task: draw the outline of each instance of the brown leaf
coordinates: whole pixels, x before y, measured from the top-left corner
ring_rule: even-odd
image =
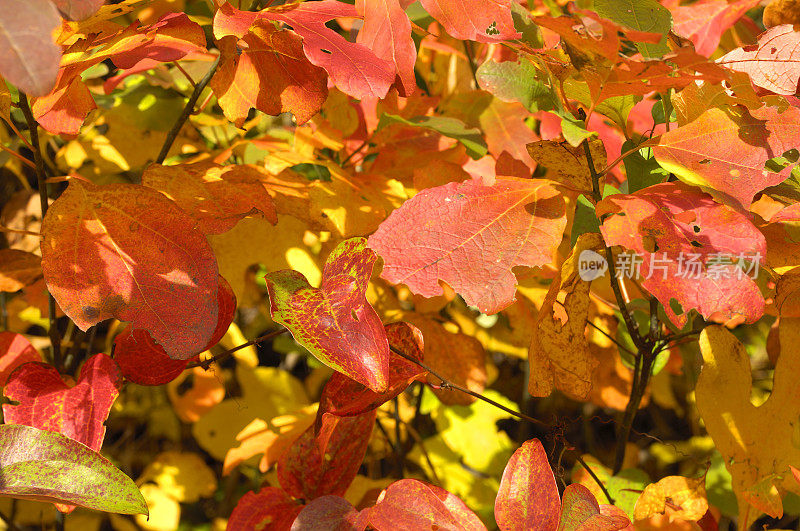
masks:
[[[42,275],[41,262],[41,258],[35,254],[13,249],[0,249],[0,291],[13,293],[33,283]]]

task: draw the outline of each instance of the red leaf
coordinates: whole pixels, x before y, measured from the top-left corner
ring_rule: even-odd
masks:
[[[61,18],[50,0],[6,0],[0,13],[0,51],[0,74],[10,83],[29,95],[34,97],[46,95],[54,86],[58,72],[62,49],[53,40],[52,33],[61,23]]]
[[[637,253],[642,259],[640,284],[662,302],[668,316],[679,325],[686,322],[686,312],[695,308],[706,318],[719,313],[727,320],[742,315],[747,323],[756,321],[763,314],[765,302],[755,282],[746,274],[739,274],[735,265],[742,252],[745,256],[757,253],[762,257],[766,254],[765,238],[744,215],[713,201],[710,196],[678,181],[649,187],[632,194],[610,196],[597,205],[598,218],[610,213],[615,214],[607,218],[600,229],[608,245],[620,245]],[[728,256],[734,265],[723,265],[709,269],[707,263],[711,258]],[[677,316],[670,306],[672,297],[682,306],[684,314]],[[700,265],[695,276],[687,264],[693,256]]]
[[[228,520],[227,529],[236,530],[245,530],[268,529],[272,531],[287,531],[292,528],[292,523],[303,507],[282,489],[275,487],[264,487],[258,493],[248,492],[240,499]]]
[[[310,63],[302,52],[302,38],[292,31],[277,29],[271,21],[255,23],[238,43],[231,36],[219,40],[222,56],[220,65],[210,85],[218,97],[220,105],[226,117],[239,127],[243,125],[251,106],[267,114],[276,115],[285,112],[293,112],[298,124],[303,124],[318,112],[324,103],[328,93],[327,76],[324,70]],[[226,9],[232,9],[228,3],[217,12],[217,18],[223,15]]]
[[[731,69],[747,73],[753,84],[781,95],[794,95],[797,91],[800,78],[800,32],[794,30],[793,24],[784,24],[769,29],[760,35],[758,39],[758,45],[735,49],[717,60],[718,63]]]
[[[218,321],[218,275],[216,261],[205,236],[194,227],[195,221],[157,191],[139,185],[117,184],[99,186],[72,179],[67,189],[52,205],[43,221],[42,268],[49,289],[65,313],[83,330],[110,317],[131,322],[134,328],[145,328],[173,359],[187,359],[202,351],[209,341]]]
[[[183,372],[189,360],[172,359],[166,353],[162,347],[155,342],[147,331],[143,329],[132,329],[128,327],[114,339],[114,359],[118,364],[122,374],[127,380],[140,385],[156,386],[165,384],[173,380]]]
[[[538,439],[531,439],[523,444],[512,456],[506,465],[495,502],[495,518],[501,531],[511,531],[533,529],[544,531],[555,531],[558,527],[561,504],[557,485],[545,451]]]
[[[41,355],[31,343],[21,334],[5,331],[0,332],[0,387],[5,386],[8,378],[14,369],[23,364],[29,362],[39,362],[43,361]]]
[[[118,364],[124,377],[128,380],[137,384],[154,386],[165,384],[175,379],[185,370],[186,366],[192,358],[185,360],[173,359],[168,356],[162,347],[155,342],[146,330],[127,328],[115,338],[114,359]],[[218,299],[219,307],[218,322],[212,337],[206,346],[201,352],[207,350],[217,344],[227,331],[235,315],[236,305],[236,299],[230,286],[223,277],[219,275],[219,284]]]
[[[654,147],[654,154],[660,165],[686,182],[714,191],[723,193],[722,199],[748,209],[755,194],[763,189],[780,183],[790,176],[794,163],[778,172],[765,169],[765,164],[768,160],[800,145],[800,109],[790,107],[781,113],[771,106],[748,112],[743,110],[729,113],[717,108],[710,108],[692,122],[662,135],[659,144]]]
[[[369,239],[369,244],[384,260],[383,278],[395,284],[404,283],[415,293],[428,297],[443,294],[438,280],[445,281],[464,297],[468,304],[477,306],[483,313],[496,313],[512,303],[515,295],[515,277],[511,268],[522,265],[533,267],[550,263],[566,224],[564,199],[546,180],[500,179],[490,187],[475,181],[452,183],[423,190],[390,215]]]
[[[678,35],[689,39],[694,43],[696,52],[706,57],[710,57],[718,47],[722,34],[735,24],[747,11],[759,3],[758,0],[742,0],[730,3],[725,0],[706,0],[687,5],[677,6],[670,8],[673,18],[673,31]]]
[[[315,499],[305,506],[296,519],[292,528],[304,531],[363,531],[367,526],[368,522],[369,510],[358,511],[346,500],[340,496],[327,495]]]
[[[6,292],[13,293],[32,284],[41,277],[41,258],[32,253],[16,249],[0,249],[0,292]]]
[[[293,4],[266,9],[257,13],[244,12],[225,5],[217,12],[214,21],[214,34],[217,40],[227,35],[243,36],[246,30],[258,19],[284,22],[303,38],[303,47],[305,55],[312,64],[324,68],[337,88],[358,99],[369,97],[384,98],[395,79],[395,69],[393,64],[376,56],[371,50],[362,44],[349,42],[336,32],[326,27],[326,23],[337,17],[358,17],[354,6],[333,0],[323,0],[316,2]]]
[[[310,500],[329,494],[342,496],[356,475],[364,457],[375,422],[376,413],[374,410],[357,416],[349,417],[341,417],[327,413],[318,413],[319,430],[315,433],[314,426],[309,427],[280,458],[277,467],[278,478],[282,487],[293,497]]]
[[[416,89],[416,81],[414,73],[414,68],[417,54],[415,45],[411,36],[411,24],[399,0],[358,0],[356,4],[357,10],[364,16],[364,23],[357,36],[357,42],[365,45],[379,57],[393,64],[397,79],[395,83],[400,95],[406,97],[414,93]]]
[[[138,28],[131,26],[111,35],[96,36],[86,39],[81,39],[67,49],[59,71],[56,86],[50,93],[34,100],[32,110],[38,122],[46,129],[55,134],[77,135],[87,114],[96,107],[93,97],[80,77],[85,70],[108,59],[113,60],[117,66],[132,67],[127,72],[106,81],[104,88],[110,92],[126,75],[151,68],[163,60],[186,57],[189,53],[206,55],[202,30],[184,14],[173,15],[155,24]]]
[[[205,35],[202,28],[184,13],[167,13],[154,24],[140,28],[139,32],[148,36],[148,41],[145,45],[118,51],[111,56],[112,63],[124,72],[108,79],[103,86],[107,95],[125,78],[131,75],[149,70],[162,63],[166,63],[186,58],[200,58],[209,56],[206,47]]]
[[[512,0],[462,0],[455,2],[448,0],[420,0],[426,11],[438,21],[451,36],[461,40],[472,40],[482,42],[495,42],[520,38],[521,34],[515,30],[511,12]]]
[[[4,421],[9,424],[21,424],[59,433],[84,444],[96,451],[100,451],[105,433],[104,423],[108,416],[111,407],[119,392],[121,376],[118,366],[108,355],[100,353],[93,356],[83,364],[77,383],[72,387],[66,385],[54,367],[44,363],[36,362],[25,364],[12,373],[4,389],[4,395],[20,405],[3,404]]]
[[[459,498],[443,489],[412,479],[403,479],[393,483],[382,492],[375,506],[369,511],[369,524],[378,531],[410,531],[424,529],[449,529],[470,531],[487,529],[481,521]]]
[[[220,234],[232,229],[240,219],[256,211],[260,212],[273,224],[277,224],[277,216],[273,202],[261,180],[262,175],[255,167],[247,165],[237,165],[223,166],[209,162],[203,161],[195,163],[166,166],[156,164],[150,165],[142,174],[142,184],[159,191],[174,201],[198,222],[198,228],[206,234]]]
[[[558,531],[616,531],[627,528],[630,524],[628,517],[620,510],[612,506],[599,506],[596,499],[589,489],[580,484],[572,484],[567,486],[563,494],[561,519]]]
[[[79,21],[88,18],[98,11],[106,1],[104,0],[51,0],[67,19],[75,21]]]
[[[389,358],[388,340],[379,316],[366,300],[365,292],[377,257],[366,245],[365,238],[352,238],[339,244],[329,256],[324,267],[320,288],[312,287],[301,273],[293,270],[283,270],[265,275],[270,301],[270,311],[273,319],[288,328],[295,339],[325,364],[379,393],[386,391],[388,384]]]
[[[355,416],[377,408],[384,403],[399,395],[413,382],[425,374],[425,370],[419,366],[391,352],[389,360],[388,387],[384,393],[376,393],[358,382],[336,371],[324,387],[320,401],[320,411],[331,413],[340,416]],[[404,353],[421,361],[423,357],[423,339],[420,330],[407,323],[401,322],[390,324],[385,326],[389,344]]]

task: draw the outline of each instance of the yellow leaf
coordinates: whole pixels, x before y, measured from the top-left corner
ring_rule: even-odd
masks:
[[[237,435],[256,418],[269,419],[295,411],[299,407],[309,403],[302,383],[286,371],[270,367],[258,367],[252,368],[237,364],[236,376],[242,392],[241,396],[226,399],[216,406],[193,425],[192,432],[199,445],[217,460],[223,461],[229,449],[237,445]]]
[[[705,478],[693,479],[680,476],[668,476],[653,484],[647,486],[637,501],[634,513],[634,520],[643,520],[659,514],[669,514],[670,521],[679,520],[699,521],[708,510],[705,488]]]
[[[695,390],[697,407],[709,433],[722,456],[731,475],[733,489],[739,503],[740,525],[746,527],[762,512],[779,519],[783,514],[782,495],[787,491],[800,495],[800,486],[792,477],[790,466],[800,465],[800,449],[794,443],[795,427],[800,420],[800,393],[796,377],[800,370],[800,320],[793,318],[782,318],[779,325],[780,342],[782,349],[775,366],[772,393],[764,403],[757,407],[751,403],[751,391],[752,383],[750,361],[743,345],[723,327],[712,326],[705,329],[700,338],[700,346],[704,362]]]
[[[562,265],[558,277],[554,279],[540,310],[529,353],[530,370],[529,391],[533,396],[541,397],[548,396],[555,388],[577,400],[586,400],[592,389],[592,375],[599,362],[590,349],[585,333],[590,303],[589,292],[592,281],[584,281],[579,277],[577,263],[582,252],[599,248],[602,240],[600,234],[586,233],[579,238],[571,254]]]
[[[209,497],[216,491],[217,485],[215,474],[206,464],[201,456],[195,453],[170,451],[159,454],[145,469],[137,482],[140,485],[145,485],[149,482],[155,483],[163,493],[182,503],[194,503],[202,497]]]
[[[143,529],[150,531],[177,531],[180,520],[181,509],[179,503],[156,485],[154,484],[145,484],[140,488],[141,492],[147,503],[149,513],[149,517],[144,515],[135,515],[135,522]]]
[[[229,282],[240,304],[245,296],[246,276],[249,266],[262,263],[269,272],[285,269],[293,269],[303,274],[311,284],[317,286],[321,279],[321,271],[318,260],[303,242],[303,237],[306,231],[306,224],[291,216],[279,215],[277,225],[273,225],[264,219],[250,218],[242,220],[231,230],[224,234],[209,236],[209,241],[217,258],[220,274]]]
[[[238,465],[256,455],[263,454],[259,464],[260,471],[265,472],[275,463],[283,452],[315,421],[318,404],[312,404],[290,414],[275,417],[268,421],[259,418],[255,419],[236,435],[236,440],[242,444],[227,451],[224,461],[223,468],[223,475],[227,475]]]

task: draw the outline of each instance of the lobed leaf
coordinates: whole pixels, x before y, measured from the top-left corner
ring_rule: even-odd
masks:
[[[385,392],[388,386],[389,350],[385,332],[378,315],[366,300],[365,294],[376,256],[367,246],[367,239],[353,238],[339,244],[326,260],[319,289],[312,287],[301,273],[293,270],[279,271],[265,275],[270,299],[270,311],[273,319],[287,327],[297,341],[305,347],[320,361],[378,393]]]
[[[494,185],[488,186],[475,181],[448,184],[423,190],[390,215],[369,239],[369,244],[384,260],[383,278],[395,284],[404,283],[414,292],[427,297],[439,295],[443,292],[438,280],[445,281],[464,297],[467,303],[476,306],[484,313],[496,313],[514,302],[515,280],[512,267],[522,265],[533,267],[549,263],[558,244],[566,223],[564,199],[547,181],[526,179],[498,179]]]
[[[71,387],[65,384],[55,367],[42,362],[33,362],[19,366],[9,377],[3,392],[6,397],[19,403],[17,405],[3,404],[2,408],[5,422],[12,424],[20,424],[60,433],[99,452],[105,435],[105,422],[121,386],[121,375],[117,364],[108,356],[101,353],[90,357],[82,367],[76,384]]]

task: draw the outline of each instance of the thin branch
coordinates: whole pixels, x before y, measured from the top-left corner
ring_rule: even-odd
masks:
[[[10,228],[0,225],[0,233],[10,233],[27,235],[32,236],[39,238],[41,237],[41,233],[30,231],[18,229],[14,229]]]
[[[29,167],[35,170],[37,166],[32,162],[20,154],[10,148],[0,144],[0,149],[6,152],[10,155],[16,158]]]
[[[591,320],[587,319],[586,323],[594,328],[615,344],[621,349],[635,357],[637,354],[632,351],[621,343],[611,336],[605,331],[600,328],[594,324]]]
[[[535,424],[549,428],[550,426],[544,422],[529,416],[515,411],[479,393],[470,390],[452,382],[442,376],[426,364],[390,345],[391,351],[398,355],[419,366],[441,381],[439,387],[445,389],[456,390],[474,397],[490,404],[520,419],[528,421]]]
[[[627,306],[627,304],[620,288],[613,253],[610,247],[604,243],[606,255],[609,271],[610,283],[625,324],[634,343],[640,351],[649,349],[650,345],[643,339],[639,333],[638,328]],[[593,196],[595,203],[599,203],[602,199],[602,193],[600,189],[600,175],[596,172],[588,141],[588,139],[583,142],[585,156],[587,160],[589,170],[592,178],[593,192]]]
[[[624,459],[625,448],[629,438],[633,422],[637,413],[648,384],[650,376],[652,372],[652,365],[656,357],[653,350],[641,351],[635,362],[634,383],[632,387],[631,395],[624,414],[622,423],[619,427],[617,439],[617,446],[613,471],[614,476],[621,470]]]
[[[29,130],[35,165],[36,165],[37,183],[39,193],[42,216],[43,221],[48,209],[47,177],[42,154],[38,131],[38,123],[32,113],[27,96],[24,92],[19,91],[19,106],[26,120]],[[60,339],[56,322],[56,307],[55,300],[48,290],[48,305],[49,335],[53,352],[53,361],[56,368],[60,370],[62,365]]]
[[[196,87],[196,83],[186,70],[180,65],[178,61],[173,61],[172,63],[182,74],[192,86],[192,87]]]
[[[283,328],[279,330],[271,332],[230,349],[209,358],[187,364],[185,371],[186,370],[201,367],[208,371],[212,363],[223,360],[234,353],[244,348],[258,344],[278,336],[289,331],[287,330],[289,329]]]
[[[3,118],[5,122],[9,127],[24,144],[32,151],[35,150],[31,144],[20,132],[14,124],[12,120],[7,120]]]
[[[472,41],[466,40],[463,43],[468,62],[472,75],[473,80],[475,83],[475,88],[479,90],[480,86],[477,76],[477,69],[474,54],[473,45]]]
[[[602,170],[597,174],[602,177],[624,160],[628,156],[644,148],[653,146],[658,144],[659,136],[654,138],[650,138],[644,142],[624,152],[616,159],[610,163]]]
[[[162,164],[186,121],[193,111],[194,107],[202,92],[205,88],[212,78],[219,64],[221,55],[218,55],[205,75],[195,87],[184,108],[181,114],[169,132],[158,156],[155,162],[158,164]]]
[[[606,497],[609,503],[613,505],[615,502],[614,497],[613,499],[605,486],[599,478],[595,473],[579,454],[577,451],[573,451],[574,455],[576,459],[598,485]]]

